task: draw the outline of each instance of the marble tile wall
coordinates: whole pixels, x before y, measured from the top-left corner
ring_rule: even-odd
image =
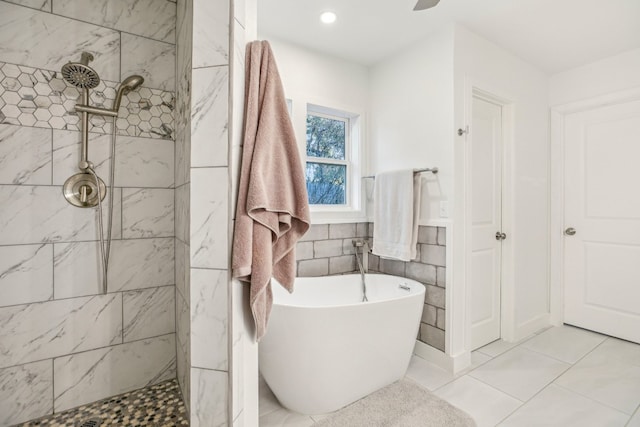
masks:
[[[193,0],[177,0],[176,38],[176,61],[175,158],[175,221],[174,225],[175,241],[176,324],[177,377],[187,412],[191,414],[190,399],[191,382],[190,295],[190,206],[191,114],[191,106],[193,26]]]
[[[177,0],[177,45],[176,56],[177,68],[175,173],[176,183],[175,200],[176,276],[177,294],[176,305],[178,380],[189,411],[191,426],[226,426],[229,419],[228,409],[229,345],[228,296],[229,282],[229,179],[228,160],[229,134],[228,130],[229,104],[229,0]]]
[[[81,92],[63,79],[59,71],[49,70],[8,63],[0,62],[0,123],[68,130],[80,130],[79,117],[72,108],[80,98]],[[125,96],[122,100],[117,121],[118,135],[140,136],[150,138],[172,139],[173,125],[174,94],[172,91],[144,87]],[[119,83],[102,80],[90,95],[91,104],[98,107],[109,108],[113,105]],[[112,121],[93,115],[90,119],[90,131],[110,134],[112,130]],[[131,72],[122,74],[126,76],[136,73],[148,75],[139,68]],[[162,70],[167,65],[163,63],[157,65],[151,62],[150,66],[155,66]],[[147,77],[144,84],[154,84],[153,79]],[[168,62],[174,61],[173,56],[168,55]]]
[[[17,420],[30,420],[52,412],[53,402],[53,364],[51,360],[44,360],[36,362],[23,364],[7,368],[0,369],[0,407],[4,410],[0,411],[0,425],[7,426],[15,424]]]
[[[405,277],[419,281],[426,286],[425,301],[418,340],[445,352],[445,345],[446,241],[446,228],[440,227],[420,226],[418,241],[418,258],[410,262],[382,259],[375,255],[369,254],[369,271],[377,272]],[[351,242],[353,238],[367,238],[372,241],[373,223],[312,225],[309,231],[297,245],[296,250],[298,277],[322,276],[357,272],[357,266]]]
[[[229,88],[229,0],[192,0],[192,36],[190,117],[189,222],[190,312],[190,420],[193,427],[227,426],[229,419],[229,322],[228,317],[229,295],[229,198],[230,194],[228,160]]]
[[[231,326],[231,410],[232,426],[237,427],[258,425],[258,366],[257,357],[258,345],[254,339],[253,319],[246,303],[249,298],[248,287],[234,279],[231,284],[230,300],[231,314],[230,318]],[[236,200],[238,187],[243,138],[245,67],[246,42],[251,39],[251,29],[246,29],[246,0],[235,0],[233,6],[231,33],[232,40],[230,44],[232,52],[229,56],[231,71],[231,124],[229,128],[230,136],[230,162],[229,166],[231,179],[230,216],[235,219]],[[234,223],[233,219],[230,224],[232,231]]]
[[[176,281],[176,311],[178,379],[193,426],[226,426],[228,421],[229,335],[228,305],[229,273],[229,179],[228,160],[229,134],[228,130],[229,104],[229,0],[177,0],[176,91],[175,201]]]
[[[144,339],[62,357],[54,359],[54,379],[55,383],[54,410],[58,412],[106,397],[119,394],[164,381],[175,377],[175,335],[171,333],[159,337]]]
[[[184,209],[174,214],[175,194],[180,194],[180,201],[188,200],[188,191],[176,191],[174,128],[176,57],[176,3],[168,0],[144,0],[133,2],[114,0],[17,0],[9,2],[0,1],[0,396],[0,425],[10,425],[175,377],[177,369],[176,308],[188,287],[184,285],[186,252],[175,240],[176,217],[185,218]],[[71,206],[62,196],[62,183],[77,170],[80,147],[77,115],[72,111],[79,92],[62,80],[59,71],[65,62],[78,60],[82,51],[90,51],[96,59],[91,64],[104,80],[91,94],[92,105],[110,107],[119,81],[133,72],[145,76],[145,85],[123,99],[117,129],[113,240],[110,260],[108,293],[102,296],[96,209],[82,209]],[[111,122],[92,116],[89,139],[89,157],[95,163],[97,173],[108,183]],[[175,262],[174,251],[183,256]],[[177,296],[174,284],[181,284]]]
[[[239,167],[244,98],[244,0],[177,0],[176,49],[175,182],[176,329],[178,379],[193,426],[214,426],[241,425],[243,378],[241,341],[247,337],[241,286],[232,286],[229,269],[230,245]],[[229,307],[239,319],[231,319]],[[241,326],[232,329],[232,321]]]

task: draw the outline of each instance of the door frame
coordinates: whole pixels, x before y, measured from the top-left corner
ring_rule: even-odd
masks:
[[[514,104],[508,98],[492,93],[470,83],[465,92],[465,123],[471,123],[473,98],[477,98],[501,106],[502,110],[502,209],[501,217],[502,223],[502,231],[507,234],[507,239],[502,241],[501,256],[501,295],[500,300],[501,338],[507,341],[513,341],[515,337],[514,283],[513,242],[514,235],[513,218],[513,178]],[[465,212],[471,212],[471,172],[471,144],[473,144],[473,129],[469,129],[465,136],[465,193],[464,197],[465,205]],[[468,281],[471,276],[471,233],[471,215],[465,214],[464,227],[465,248],[464,253],[465,263],[465,276]],[[465,300],[466,306],[465,347],[467,351],[471,352],[471,319],[470,312],[472,303],[470,287],[465,285],[466,292]]]
[[[564,163],[565,139],[564,135],[565,117],[570,114],[586,111],[610,105],[640,100],[640,88],[633,88],[583,100],[551,107],[550,114],[550,138],[551,142],[550,151],[550,246],[549,251],[550,261],[550,321],[552,325],[557,326],[562,325],[564,321],[564,232],[565,226],[564,219]]]

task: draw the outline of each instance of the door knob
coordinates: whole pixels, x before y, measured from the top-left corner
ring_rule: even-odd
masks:
[[[572,236],[576,234],[576,229],[571,227],[569,227],[564,231],[564,235],[565,234],[569,236]]]
[[[495,235],[496,240],[503,240],[507,237],[505,233],[498,231]]]

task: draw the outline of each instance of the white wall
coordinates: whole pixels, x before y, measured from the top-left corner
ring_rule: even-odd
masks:
[[[279,40],[267,36],[275,56],[283,85],[286,97],[292,100],[292,110],[296,135],[302,153],[304,153],[306,136],[306,104],[310,103],[325,106],[331,108],[355,113],[366,112],[368,105],[368,88],[369,74],[368,69],[364,66],[316,52]]]
[[[287,98],[302,97],[323,100],[332,104],[347,105],[363,108],[367,106],[368,100],[368,70],[365,66],[310,50],[296,45],[266,36],[270,43],[275,56]]]
[[[250,306],[250,286],[233,279],[230,284],[231,330],[230,336],[231,340],[231,412],[233,420],[233,427],[248,426],[257,426],[259,422],[258,343],[254,339],[254,324]],[[232,236],[235,219],[235,211],[241,161],[243,138],[245,66],[246,43],[256,39],[257,29],[257,0],[233,1],[233,15],[230,28],[232,40],[230,44],[233,53],[230,66],[232,82],[231,89],[230,145],[230,170],[231,192],[230,215],[231,219],[229,235]]]
[[[306,124],[307,104],[313,104],[358,115],[358,122],[361,132],[359,137],[365,148],[360,158],[351,158],[354,166],[352,179],[360,179],[368,170],[366,149],[367,145],[367,122],[369,99],[369,70],[365,66],[306,49],[274,38],[260,37],[269,40],[273,50],[281,77],[286,97],[292,101],[292,120],[302,160],[306,149]],[[347,209],[329,212],[321,208],[311,208],[311,218],[313,223],[358,222],[364,220],[365,210],[364,206],[365,202],[361,194],[354,194],[354,210]]]
[[[470,100],[472,86],[495,95],[511,103],[513,125],[509,152],[509,194],[504,231],[510,236],[504,249],[513,256],[505,277],[514,287],[507,297],[506,308],[515,325],[507,329],[507,337],[516,339],[546,325],[549,320],[548,259],[548,179],[549,158],[548,127],[548,77],[534,67],[496,45],[477,36],[461,26],[451,26],[369,68],[320,54],[278,40],[270,39],[278,64],[287,97],[293,99],[293,118],[304,114],[307,101],[352,111],[368,111],[369,174],[400,168],[440,167],[438,176],[424,175],[425,190],[421,224],[443,223],[451,231],[450,246],[447,301],[452,328],[448,333],[447,354],[457,356],[466,352],[465,232],[466,163],[465,156],[465,138],[456,135],[456,130],[469,122],[465,106]],[[440,203],[443,199],[448,202],[450,219],[440,218]],[[300,140],[304,142],[305,128],[296,129]]]
[[[371,102],[370,127],[370,143],[371,173],[377,173],[387,170],[410,168],[438,167],[440,171],[437,176],[422,174],[424,186],[421,223],[426,224],[440,219],[439,211],[440,201],[451,199],[453,190],[453,26],[411,46],[375,65],[371,70],[370,96]]]
[[[513,262],[506,266],[505,279],[513,284],[513,293],[506,295],[506,304],[502,306],[515,321],[515,329],[507,332],[508,338],[517,339],[525,336],[548,323],[549,312],[548,265],[548,195],[549,191],[548,80],[545,74],[507,51],[460,26],[455,27],[455,123],[458,128],[471,123],[465,108],[471,100],[471,87],[477,88],[509,101],[513,112],[512,117],[513,129],[510,133],[511,141],[506,147],[506,165],[511,164],[511,170],[507,172],[504,206],[504,232],[509,236],[503,247],[505,252],[511,253]],[[456,183],[455,188],[455,219],[457,232],[454,237],[454,292],[459,292],[464,286],[464,228],[466,219],[464,206],[465,190],[465,141],[456,136],[455,151]],[[463,343],[455,342],[455,348],[460,349]],[[454,299],[460,304],[460,296],[453,295]],[[458,333],[453,339],[460,339]]]
[[[303,125],[307,102],[352,112],[363,112],[366,117],[364,139],[369,152],[363,164],[363,176],[387,170],[405,168],[440,167],[440,172],[437,177],[424,173],[423,213],[421,223],[426,224],[440,219],[439,211],[440,201],[450,199],[453,187],[453,150],[451,144],[453,140],[452,126],[453,122],[453,27],[436,34],[427,40],[416,44],[370,68],[316,52],[266,36],[275,54],[287,98],[293,100],[293,117],[301,152],[303,154],[306,129]],[[365,181],[366,193],[370,198],[372,181]]]
[[[640,87],[640,49],[635,49],[617,55],[554,75],[550,78],[549,93],[550,105],[554,106],[591,98],[616,92],[631,88]]]

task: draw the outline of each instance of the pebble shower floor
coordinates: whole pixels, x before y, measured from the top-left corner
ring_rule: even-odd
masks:
[[[62,412],[14,426],[15,427],[32,427],[36,426],[49,427],[131,427],[144,426],[163,427],[188,426],[186,412],[177,381],[171,380],[142,389],[126,393]]]

